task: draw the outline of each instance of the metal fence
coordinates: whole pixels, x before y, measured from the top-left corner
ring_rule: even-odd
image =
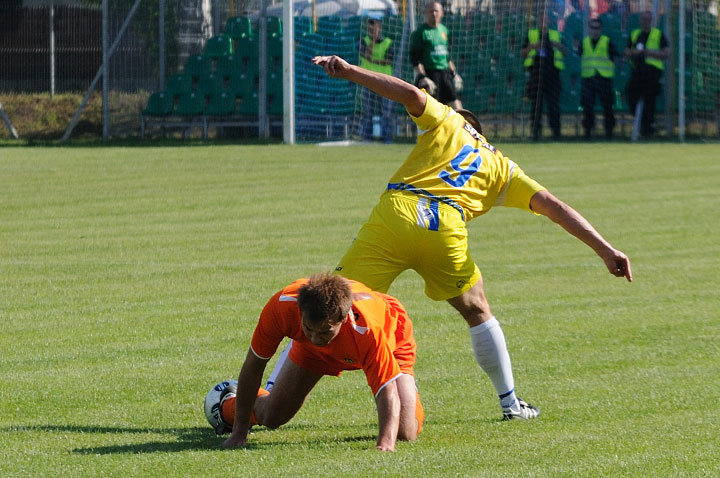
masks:
[[[95,92],[105,86],[108,92],[107,117],[110,137],[139,136],[141,128],[140,114],[147,106],[151,93],[165,90],[172,75],[182,72],[191,56],[203,53],[208,40],[224,32],[228,18],[247,15],[259,32],[258,18],[263,1],[217,0],[109,0],[106,28],[108,48],[113,47],[108,63],[108,73],[104,86],[102,78],[94,84]],[[13,1],[0,3],[0,94],[67,93],[85,94],[98,76],[103,64],[103,14],[101,0],[66,0],[59,2],[36,0],[32,2]],[[678,26],[679,7],[686,2],[675,0],[669,4],[667,35],[672,43],[673,57],[667,64],[665,86],[669,94],[662,101],[659,120],[668,123],[669,138],[677,137],[680,108],[686,114],[688,134],[703,138],[720,138],[720,88],[717,81],[720,68],[720,29],[717,19],[718,1],[688,1],[686,7],[685,51],[681,56],[677,46],[681,30]],[[454,21],[457,32],[469,27],[471,15],[482,12],[497,17],[518,12],[528,18],[539,9],[555,9],[561,30],[571,11],[578,11],[587,16],[603,13],[598,8],[618,8],[625,20],[641,9],[654,7],[652,2],[589,2],[592,10],[582,1],[467,0],[445,2],[448,22]],[[507,121],[514,129],[496,131],[497,135],[524,138],[526,133],[514,126],[528,122],[525,102],[510,114],[487,112],[487,117],[500,124]],[[416,22],[422,22],[422,1],[397,3],[400,22],[396,25],[397,43],[407,42],[408,28],[403,24],[411,15],[403,9],[414,4]],[[572,135],[579,116],[577,111],[563,114],[563,126]],[[319,128],[333,133],[327,135],[355,137],[357,128]],[[354,110],[348,113],[352,124],[357,125],[361,114],[359,101],[354,101]],[[411,70],[406,62],[401,63],[398,76],[408,77]],[[276,102],[269,104],[277,121],[283,121]],[[415,134],[410,128],[396,128],[396,136]],[[257,69],[251,80],[256,97],[259,90]],[[401,109],[393,109],[393,115],[400,124],[405,117]],[[295,45],[304,44],[319,37],[298,38],[296,33]],[[654,2],[659,14],[665,15],[663,2]],[[266,6],[278,8],[283,4],[279,1],[266,1]],[[685,83],[685,90],[678,95],[680,77]],[[471,49],[463,53],[469,59],[475,52]],[[245,133],[257,134],[251,127]],[[304,93],[295,90],[295,98]]]

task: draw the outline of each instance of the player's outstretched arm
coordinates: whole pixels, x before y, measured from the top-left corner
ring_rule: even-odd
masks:
[[[377,449],[384,451],[395,451],[395,445],[399,428],[401,404],[395,381],[386,384],[376,395],[376,404],[378,413],[379,425],[379,433],[377,443]]]
[[[250,417],[261,382],[263,373],[267,364],[268,360],[261,359],[255,355],[251,349],[249,349],[244,363],[241,369],[238,379],[235,407],[235,419],[230,437],[224,441],[223,446],[226,448],[231,448],[242,447],[246,445],[248,432],[250,425]]]
[[[312,59],[313,64],[321,66],[330,77],[345,79],[361,85],[390,100],[403,104],[407,111],[414,116],[420,116],[424,112],[426,100],[425,93],[413,85],[393,76],[371,71],[350,64],[340,57],[334,56],[317,56]]]
[[[629,259],[624,253],[612,247],[582,215],[547,191],[540,191],[531,197],[530,206],[532,210],[549,218],[593,249],[604,262],[610,273],[617,277],[625,277],[630,283],[632,280],[632,273]]]

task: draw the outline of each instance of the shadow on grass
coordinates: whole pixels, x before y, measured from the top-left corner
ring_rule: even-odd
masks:
[[[209,427],[167,428],[142,428],[68,425],[9,426],[3,431],[14,432],[24,431],[37,432],[54,432],[92,434],[152,434],[175,435],[175,439],[149,441],[140,443],[77,448],[72,449],[73,453],[85,455],[130,454],[180,452],[191,450],[223,450],[222,443],[228,435],[218,437]],[[374,445],[376,437],[372,435],[338,437],[329,434],[325,437],[321,436],[314,438],[299,438],[295,440],[281,440],[259,443],[251,438],[246,450],[258,450],[270,448],[299,446],[303,447],[336,443],[368,442]],[[299,431],[306,429],[318,429],[309,425],[289,425],[280,429]],[[262,433],[273,433],[273,430],[262,428],[254,428],[251,434]]]

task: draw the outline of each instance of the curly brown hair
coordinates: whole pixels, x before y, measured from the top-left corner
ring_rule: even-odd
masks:
[[[297,298],[298,306],[305,319],[313,323],[319,323],[327,320],[331,323],[341,322],[351,308],[353,296],[349,282],[343,277],[326,273],[322,273],[311,276],[307,283],[299,289]]]

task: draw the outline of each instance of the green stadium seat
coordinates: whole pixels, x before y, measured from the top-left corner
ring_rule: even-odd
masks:
[[[218,58],[215,70],[215,74],[219,76],[224,79],[229,79],[236,71],[239,72],[241,71],[241,63],[236,55],[226,55]]]
[[[166,93],[173,98],[177,97],[183,94],[191,92],[192,86],[192,81],[190,77],[186,75],[182,74],[172,74],[168,79],[166,86]]]
[[[237,61],[242,71],[249,72],[257,72],[259,62],[258,58],[259,52],[259,46],[257,38],[252,39],[242,39],[238,41],[237,48],[233,54]]]
[[[242,72],[236,72],[232,77],[231,75],[227,89],[228,93],[232,94],[236,96],[245,97],[251,93],[257,91],[257,73],[250,74]]]
[[[221,34],[207,39],[203,54],[206,57],[215,59],[221,56],[229,55],[233,53],[233,44],[231,38],[225,34]]]
[[[225,89],[223,77],[214,73],[207,73],[199,78],[196,90],[198,94],[204,97],[215,96],[225,91]]]
[[[367,34],[367,22],[370,17],[364,16],[354,16],[347,19],[347,26],[344,31],[349,34],[354,36],[359,39]],[[385,31],[387,26],[385,19],[382,20],[383,32],[383,36],[391,36],[390,33]]]
[[[317,55],[321,55],[326,52],[325,45],[325,37],[317,33],[302,37],[296,46],[296,61],[299,60],[307,67],[305,60],[309,61],[313,57]]]
[[[318,33],[319,33],[325,36],[332,36],[343,32],[343,23],[341,17],[333,16],[326,16],[318,19]]]
[[[280,94],[273,95],[268,97],[268,114],[273,115],[281,115],[284,113],[284,109],[283,96],[281,91]]]
[[[527,31],[511,26],[504,27],[501,32],[501,34],[507,46],[508,53],[518,57],[521,55],[522,46],[523,42],[527,35]]]
[[[566,19],[564,31],[562,33],[562,37],[563,43],[569,50],[578,51],[582,43],[584,36],[584,23],[582,13],[574,12]]]
[[[184,69],[184,74],[189,77],[194,81],[198,80],[200,76],[206,75],[208,73],[212,71],[212,62],[210,58],[202,55],[192,55],[187,58]]]
[[[568,73],[566,69],[561,75],[562,89],[560,97],[560,107],[562,112],[569,113],[577,113],[580,109],[580,102],[581,80],[579,73],[575,74]]]
[[[523,86],[517,84],[509,86],[498,85],[491,94],[494,100],[491,112],[496,113],[517,113],[521,111],[524,92]]]
[[[633,30],[641,28],[640,27],[640,13],[637,13],[637,12],[630,15],[627,22],[627,30],[630,34]]]
[[[241,98],[240,106],[236,110],[236,114],[243,116],[257,116],[259,112],[259,102],[257,92],[253,92],[246,96]]]
[[[389,37],[398,45],[402,35],[403,27],[403,20],[401,17],[393,15],[388,15],[383,18],[383,34]]]
[[[549,28],[558,30],[559,16],[559,15],[556,11],[553,10],[549,11],[548,10]]]
[[[508,29],[521,32],[523,37],[527,35],[528,26],[527,25],[527,20],[525,15],[521,13],[509,13],[502,15],[501,20],[502,31],[504,32]]]
[[[622,22],[620,16],[616,14],[607,12],[599,15],[603,28],[603,32],[622,31]]]
[[[283,46],[282,37],[275,37],[267,39],[267,46],[268,64],[267,66],[269,70],[277,70],[282,68],[282,62],[283,52],[282,50]]]
[[[222,92],[210,96],[208,104],[205,110],[205,114],[212,116],[228,116],[234,114],[236,107],[236,97],[233,95],[226,92]]]
[[[237,40],[243,38],[249,38],[253,36],[253,33],[251,21],[249,17],[231,17],[227,20],[224,33],[232,39]]]
[[[150,95],[146,107],[142,112],[142,115],[149,116],[168,116],[172,111],[174,104],[172,96],[164,92],[155,92]]]
[[[563,73],[575,74],[579,75],[581,71],[581,57],[576,54],[572,54],[570,52],[564,57],[565,65],[565,72]]]
[[[614,89],[624,93],[625,88],[628,81],[631,73],[631,69],[629,65],[625,61],[616,62],[615,74],[613,80]]]
[[[465,19],[462,15],[448,14],[443,17],[442,22],[448,29],[450,34],[451,40],[457,35],[466,31]]]
[[[267,34],[268,38],[273,38],[282,37],[283,30],[282,29],[282,20],[278,17],[267,17]]]
[[[313,33],[313,29],[312,20],[310,17],[298,16],[294,16],[294,25],[295,35],[303,33]]]
[[[487,35],[495,32],[497,27],[497,18],[492,14],[481,12],[476,12],[470,15],[469,24],[469,30],[478,34],[482,34]]]
[[[266,82],[266,90],[268,95],[282,95],[283,87],[283,78],[282,71],[276,71],[267,73]]]
[[[350,62],[356,64],[358,61],[358,39],[341,33],[340,33],[336,35],[326,37],[325,46],[327,54],[334,54],[346,59]]]
[[[487,40],[487,50],[491,56],[504,57],[508,54],[508,38],[498,32],[494,31],[488,35]]]
[[[178,102],[173,114],[177,116],[197,116],[202,114],[205,106],[205,99],[199,94],[195,92],[191,92],[180,95]]]

